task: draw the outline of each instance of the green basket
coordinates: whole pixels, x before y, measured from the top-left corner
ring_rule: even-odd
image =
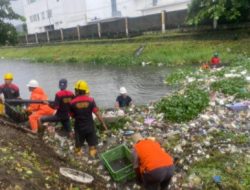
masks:
[[[135,178],[135,174],[131,160],[132,160],[132,155],[130,151],[126,145],[122,144],[112,149],[105,152],[106,153],[101,154],[101,158],[104,162],[105,167],[107,168],[114,181],[118,182],[122,182]],[[130,160],[129,164],[118,170],[114,170],[111,165],[112,162],[117,160],[124,159]]]

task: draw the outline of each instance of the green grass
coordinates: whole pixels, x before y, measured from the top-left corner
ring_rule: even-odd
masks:
[[[202,182],[203,182],[202,189],[206,190],[217,189],[226,189],[245,190],[250,189],[250,158],[245,156],[244,154],[223,154],[216,152],[209,159],[205,159],[190,166],[189,175],[194,173],[201,178]],[[221,188],[217,188],[219,187],[213,182],[213,176],[220,175],[222,180],[221,183]]]
[[[237,77],[235,78],[231,78],[225,79],[212,83],[211,87],[213,90],[221,92],[225,94],[231,95],[235,95],[236,98],[246,99],[250,98],[250,93],[247,88],[248,82],[243,78]]]
[[[245,37],[244,39],[236,40],[215,40],[213,39],[207,40],[187,38],[184,40],[183,38],[165,39],[164,36],[157,37],[147,36],[141,36],[131,42],[126,42],[120,43],[106,40],[105,43],[101,43],[103,40],[96,44],[92,43],[71,44],[49,45],[30,47],[16,48],[18,47],[0,49],[0,57],[3,57],[7,59],[28,59],[35,62],[59,63],[63,62],[74,63],[85,63],[108,64],[125,65],[140,64],[143,62],[150,62],[154,64],[162,63],[169,66],[176,65],[203,63],[209,61],[214,51],[218,51],[223,62],[229,62],[235,59],[238,54],[244,52],[248,55],[250,54],[250,50],[249,46],[250,42],[250,38]],[[143,44],[145,44],[145,48],[142,54],[138,57],[134,57],[135,51]]]

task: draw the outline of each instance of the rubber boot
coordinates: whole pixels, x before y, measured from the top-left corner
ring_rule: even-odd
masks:
[[[0,101],[0,115],[4,115],[4,103],[3,105]]]
[[[83,155],[83,153],[82,148],[75,148],[75,155],[79,157]]]
[[[94,146],[89,148],[89,153],[90,157],[95,158],[96,158],[97,152],[97,150]]]

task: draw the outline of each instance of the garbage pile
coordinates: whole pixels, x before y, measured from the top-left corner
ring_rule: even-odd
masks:
[[[231,77],[244,77],[249,81],[249,73],[242,67],[237,67],[233,69],[229,68],[222,68],[204,72],[201,69],[191,76],[187,76],[182,82],[182,89],[195,82],[202,82],[201,88],[210,92],[210,102],[208,107],[194,120],[184,123],[171,123],[164,120],[164,113],[157,113],[155,109],[155,103],[153,102],[145,106],[128,108],[124,115],[120,112],[115,112],[103,113],[108,117],[113,118],[117,116],[127,118],[122,128],[114,130],[108,134],[100,132],[99,137],[99,144],[98,146],[99,152],[104,152],[109,149],[123,143],[132,148],[132,142],[129,136],[136,132],[140,132],[145,137],[151,136],[156,138],[169,153],[175,158],[176,164],[176,173],[172,180],[170,189],[205,189],[207,183],[217,183],[219,178],[223,184],[223,176],[217,176],[221,173],[214,168],[214,176],[208,176],[206,180],[200,176],[199,172],[193,173],[192,167],[197,163],[208,160],[216,155],[223,155],[226,157],[235,154],[244,154],[248,164],[250,163],[250,105],[249,100],[236,100],[234,95],[226,95],[220,92],[214,92],[209,89],[212,82]],[[113,183],[111,178],[99,160],[90,160],[87,153],[81,158],[76,158],[73,153],[74,144],[72,139],[68,139],[57,134],[51,135],[47,132],[44,137],[44,141],[53,147],[60,156],[76,161],[81,164],[103,179],[107,182],[106,189],[141,189],[141,187],[134,181],[123,184]],[[236,110],[229,109],[228,105],[241,102],[244,106],[244,110],[240,107]],[[241,187],[249,187],[250,182],[246,184]]]

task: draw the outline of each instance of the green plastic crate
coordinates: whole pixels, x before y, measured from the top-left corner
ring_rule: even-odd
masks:
[[[104,162],[105,167],[107,168],[113,180],[117,182],[121,182],[135,178],[135,173],[133,167],[132,162],[127,165],[119,170],[117,171],[116,171],[111,167],[110,163],[113,161],[125,158],[129,160],[132,160],[132,155],[130,151],[126,145],[122,144],[112,149],[105,152],[106,153],[101,154],[101,158]]]

